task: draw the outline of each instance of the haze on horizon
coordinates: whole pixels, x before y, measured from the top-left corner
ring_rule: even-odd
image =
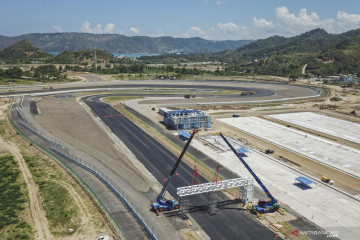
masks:
[[[360,28],[360,0],[320,0],[316,1],[308,0],[258,0],[250,1],[228,0],[183,0],[179,1],[157,0],[109,0],[105,1],[85,0],[72,1],[68,0],[59,1],[49,0],[3,0],[1,4],[0,27],[0,35],[13,36],[29,33],[80,32],[99,34],[109,33],[122,34],[128,36],[148,36],[153,37],[166,36],[187,38],[192,37],[199,37],[211,40],[236,40],[265,38],[274,35],[287,36],[294,36],[316,28],[322,28],[331,33],[340,33],[355,29]]]

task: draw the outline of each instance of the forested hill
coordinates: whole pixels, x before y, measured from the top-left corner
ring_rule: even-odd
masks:
[[[82,50],[92,48],[96,48],[104,50],[111,53],[157,53],[161,54],[174,52],[187,53],[213,53],[226,50],[233,50],[251,42],[251,40],[225,41],[213,41],[200,38],[184,38],[162,37],[151,37],[139,36],[129,37],[117,34],[100,34],[78,33],[36,33],[32,34],[27,34],[14,37],[0,36],[0,50],[23,39],[27,39],[44,51],[49,52],[61,52],[65,50]]]
[[[20,62],[25,63],[33,61],[41,61],[49,58],[53,56],[52,55],[43,51],[35,46],[28,40],[24,39],[16,43],[1,50],[0,51],[0,59],[4,60],[8,62],[15,62],[13,63]]]
[[[341,34],[330,34],[322,29],[316,29],[297,36],[287,38],[278,36],[274,36],[261,40],[255,41],[247,45],[245,45],[233,51],[228,51],[220,53],[217,55],[232,61],[242,61],[259,59],[277,55],[284,55],[304,53],[311,53],[324,51],[328,50],[343,41],[352,37],[356,37],[360,36],[360,29],[354,30]]]
[[[303,76],[302,68],[306,65],[306,74],[321,75],[356,74],[360,75],[360,29],[354,30],[340,34],[329,34],[325,31],[321,29],[316,29],[297,36],[288,38],[277,36],[270,37],[265,39],[256,41],[232,51],[225,51],[209,55],[214,59],[227,64],[227,70],[237,72],[270,75],[297,77]]]

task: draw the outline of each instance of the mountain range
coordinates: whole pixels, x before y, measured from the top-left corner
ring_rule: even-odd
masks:
[[[170,53],[213,53],[226,50],[233,50],[253,41],[250,40],[243,40],[233,41],[229,40],[223,41],[213,41],[200,38],[184,38],[162,37],[155,37],[137,36],[129,37],[117,34],[101,34],[79,33],[31,33],[12,37],[4,36],[0,36],[0,49],[2,49],[24,39],[27,39],[42,50],[48,52],[61,52],[67,50],[83,50],[93,48],[105,50],[111,53],[155,53],[159,54]]]

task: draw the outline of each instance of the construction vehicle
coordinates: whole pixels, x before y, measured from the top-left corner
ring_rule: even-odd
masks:
[[[265,154],[270,154],[274,153],[274,150],[268,149],[265,151]]]
[[[169,200],[165,198],[165,191],[166,191],[171,180],[182,159],[194,136],[199,130],[194,130],[191,135],[175,164],[172,169],[169,176],[166,180],[164,185],[161,191],[156,200],[156,202],[152,203],[151,208],[152,206],[152,210],[156,212],[156,214],[159,214],[159,212],[168,211],[175,209],[179,209],[181,207],[180,206],[179,202],[174,199],[175,200]]]
[[[321,180],[326,183],[330,183],[328,184],[333,185],[334,184],[334,180],[332,180],[328,177],[324,176],[322,176]]]
[[[218,133],[223,139],[235,154],[244,165],[247,169],[252,175],[261,187],[269,199],[268,201],[262,200],[258,202],[258,205],[253,205],[251,206],[251,210],[255,212],[256,214],[260,214],[272,212],[279,210],[280,208],[279,202],[274,198],[265,186],[257,176],[252,170],[250,167],[240,155],[234,148],[222,133]]]
[[[54,88],[51,86],[45,86],[41,89],[49,89],[50,90]]]

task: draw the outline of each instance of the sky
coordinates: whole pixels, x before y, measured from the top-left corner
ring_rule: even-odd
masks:
[[[155,37],[166,36],[186,38],[193,37],[199,37],[211,40],[233,40],[260,39],[276,35],[291,37],[316,28],[322,28],[331,33],[342,33],[354,29],[360,28],[360,0],[100,0],[0,0],[0,35],[9,36],[16,36],[29,33],[82,32],[98,34],[109,33],[121,34],[128,36],[146,36]]]

